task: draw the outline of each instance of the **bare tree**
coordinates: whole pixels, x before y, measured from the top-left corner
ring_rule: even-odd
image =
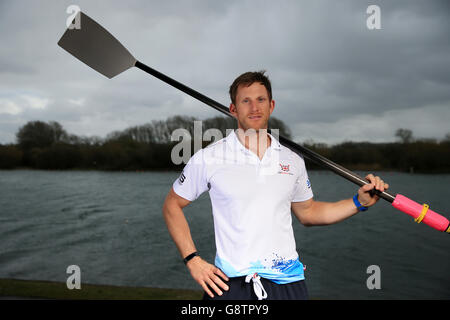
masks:
[[[413,141],[413,134],[411,130],[402,128],[398,128],[395,134],[396,138],[397,136],[401,141],[403,143],[409,143]]]
[[[68,140],[69,136],[67,133],[58,122],[52,121],[47,123],[40,121],[30,121],[22,127],[19,130],[16,135],[19,146],[24,149],[40,148],[44,148],[50,146],[55,143],[64,141]]]

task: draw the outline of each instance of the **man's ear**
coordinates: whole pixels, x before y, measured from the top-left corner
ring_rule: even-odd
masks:
[[[236,119],[237,113],[236,107],[232,102],[229,107],[229,109],[230,113],[234,116],[232,117],[235,117]]]
[[[270,113],[271,115],[275,107],[275,100],[271,100],[270,105]]]

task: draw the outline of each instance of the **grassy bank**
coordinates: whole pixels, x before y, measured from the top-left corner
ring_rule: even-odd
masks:
[[[81,299],[90,300],[200,300],[203,294],[201,291],[181,289],[147,288],[148,287],[127,287],[103,285],[81,284],[81,289],[68,290],[66,283],[44,281],[9,279],[0,279],[0,297],[15,297],[32,298],[55,299],[64,299],[77,300]]]

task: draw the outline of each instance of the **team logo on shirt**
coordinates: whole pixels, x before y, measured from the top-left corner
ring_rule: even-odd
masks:
[[[185,180],[186,178],[183,172],[182,172],[179,178],[179,183],[182,184]]]
[[[306,184],[308,189],[312,188],[311,187],[311,184],[309,179],[307,179]]]
[[[283,174],[287,174],[291,175],[294,174],[290,172],[290,164],[281,164],[280,162],[279,166],[280,164],[281,171],[278,171],[278,173]]]

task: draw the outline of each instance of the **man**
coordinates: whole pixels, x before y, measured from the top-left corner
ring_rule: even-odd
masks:
[[[170,233],[193,278],[205,291],[204,299],[308,299],[303,267],[296,250],[291,217],[291,211],[304,226],[335,224],[373,205],[380,199],[368,192],[373,189],[384,191],[389,187],[380,178],[369,174],[366,178],[370,183],[360,188],[354,197],[332,203],[315,201],[303,160],[300,156],[283,146],[267,131],[269,118],[275,107],[270,82],[263,72],[247,72],[238,77],[230,87],[230,111],[237,121],[238,130],[232,132],[226,137],[195,153],[186,165],[180,177],[174,184],[167,196],[163,208],[163,214]],[[214,265],[202,259],[198,254],[182,209],[205,191],[209,191],[213,211],[216,246],[217,251]]]

